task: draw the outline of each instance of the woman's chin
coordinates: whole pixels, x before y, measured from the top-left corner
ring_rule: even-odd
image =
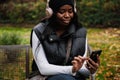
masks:
[[[61,23],[66,26],[69,25],[70,22],[66,21],[66,22]]]

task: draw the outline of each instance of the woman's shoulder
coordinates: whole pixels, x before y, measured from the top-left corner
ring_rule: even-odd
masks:
[[[76,35],[79,36],[85,37],[87,33],[87,29],[84,27],[79,27],[76,31]]]
[[[38,31],[43,32],[45,30],[47,23],[47,21],[42,21],[36,25],[33,29],[34,30],[40,30]]]
[[[76,24],[78,25],[74,24],[76,26],[76,30],[79,31],[86,31],[86,29],[80,22],[78,23]]]
[[[86,33],[87,31],[86,27],[82,26],[78,26],[76,30],[78,31],[76,32],[82,32]]]

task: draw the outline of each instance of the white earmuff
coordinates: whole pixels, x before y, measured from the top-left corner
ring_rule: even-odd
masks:
[[[53,13],[53,11],[49,6],[49,1],[51,0],[47,0],[46,9],[46,15],[49,19],[52,15]]]
[[[76,5],[76,0],[74,0],[74,8],[75,14],[77,12]]]

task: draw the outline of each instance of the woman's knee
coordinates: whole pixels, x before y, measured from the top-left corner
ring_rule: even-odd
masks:
[[[65,74],[57,74],[59,75],[55,75],[47,78],[47,80],[76,80],[73,76]]]

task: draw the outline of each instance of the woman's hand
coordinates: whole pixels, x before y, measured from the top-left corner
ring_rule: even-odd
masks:
[[[87,59],[81,56],[74,57],[74,60],[72,62],[73,66],[72,71],[73,73],[78,71],[82,66],[84,62],[84,61]]]
[[[88,58],[86,67],[90,70],[91,74],[95,73],[97,70],[100,64],[100,59],[98,55],[97,56],[97,62],[96,63],[90,58]]]

